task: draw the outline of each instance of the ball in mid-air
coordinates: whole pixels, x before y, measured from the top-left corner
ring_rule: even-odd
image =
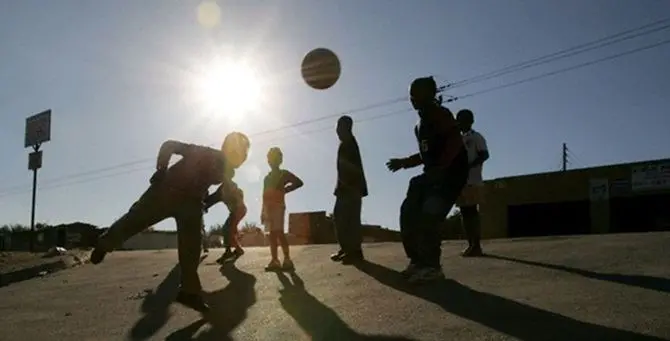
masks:
[[[314,89],[323,90],[330,88],[339,80],[341,73],[341,65],[338,57],[332,50],[325,48],[316,48],[305,55],[302,62],[301,69],[302,78],[306,83],[309,86]]]

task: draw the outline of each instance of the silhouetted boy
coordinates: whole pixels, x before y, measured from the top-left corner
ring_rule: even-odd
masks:
[[[246,161],[250,145],[248,137],[240,132],[234,132],[227,135],[220,150],[202,146],[174,141],[167,141],[161,146],[157,159],[156,171],[150,180],[151,185],[123,216],[114,222],[106,232],[100,236],[96,247],[89,258],[94,265],[102,262],[106,254],[112,251],[134,235],[167,218],[174,217],[177,223],[179,260],[181,272],[181,288],[175,300],[193,309],[203,312],[209,309],[201,295],[202,288],[197,271],[201,254],[201,228],[203,224],[203,201],[207,195],[210,186],[220,184],[220,193],[226,194],[236,187],[232,179],[233,171]],[[173,153],[183,157],[169,168],[169,163]]]
[[[262,224],[264,224],[269,232],[271,256],[272,258],[265,270],[270,271],[285,270],[289,271],[293,269],[294,265],[290,258],[288,241],[284,232],[284,225],[286,210],[285,199],[285,195],[303,186],[303,181],[291,172],[280,168],[283,161],[283,155],[281,150],[277,147],[273,147],[268,151],[267,158],[268,163],[271,169],[264,179],[263,197],[261,219]],[[281,244],[284,258],[284,262],[280,263],[278,256],[278,245]]]
[[[341,261],[345,264],[363,260],[362,243],[362,231],[361,221],[362,199],[368,195],[367,184],[363,168],[359,147],[352,131],[353,121],[351,117],[344,115],[338,120],[336,132],[340,141],[337,156],[337,183],[334,193],[336,200],[333,212],[334,222],[340,249],[336,254],[331,255],[332,261]]]
[[[406,196],[401,206],[400,219],[401,234],[404,247],[411,264],[402,272],[412,282],[427,281],[444,277],[440,264],[441,250],[441,227],[466,183],[469,169],[467,155],[457,123],[451,112],[441,105],[441,99],[437,99],[437,85],[432,77],[414,79],[410,87],[410,99],[419,116],[419,121],[414,130],[419,147],[419,153],[406,158],[388,160],[387,166],[391,172],[423,165],[423,174],[413,177],[410,181]]]
[[[205,208],[206,212],[212,206],[218,202],[223,195],[223,201],[229,212],[228,217],[224,223],[222,231],[223,235],[225,251],[217,261],[219,263],[223,263],[225,260],[242,256],[244,252],[239,242],[238,235],[238,225],[247,213],[247,208],[244,202],[243,192],[239,187],[235,187],[230,191],[230,195],[226,196],[218,191],[208,196],[205,202]]]
[[[464,109],[458,112],[457,118],[465,146],[468,153],[469,169],[469,174],[467,184],[464,188],[457,202],[461,214],[462,222],[468,242],[468,247],[461,253],[465,257],[477,257],[483,255],[480,241],[481,237],[481,230],[478,206],[481,202],[483,198],[483,164],[489,157],[488,147],[485,139],[482,134],[472,128],[474,121],[474,116],[471,110]]]

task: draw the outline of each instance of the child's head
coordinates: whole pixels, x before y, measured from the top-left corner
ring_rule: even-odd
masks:
[[[271,168],[277,168],[282,164],[283,160],[283,154],[280,148],[278,147],[271,147],[267,154],[267,161]]]
[[[232,169],[235,169],[242,165],[247,159],[250,146],[250,142],[248,137],[244,134],[239,132],[232,132],[227,135],[223,141],[221,149],[224,154],[226,158],[226,162],[230,165]]]
[[[474,122],[474,115],[471,110],[467,109],[463,109],[458,112],[457,115],[456,119],[458,123],[459,127],[462,132],[467,132],[471,130]]]

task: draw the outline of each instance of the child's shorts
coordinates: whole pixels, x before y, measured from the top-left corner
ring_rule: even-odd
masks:
[[[473,185],[468,183],[463,189],[456,203],[458,207],[463,207],[474,206],[482,204],[484,200],[484,188],[483,184],[477,184]]]
[[[275,231],[279,231],[284,232],[285,214],[286,209],[282,205],[277,207],[266,208],[266,218],[265,225],[268,231],[272,232]]]

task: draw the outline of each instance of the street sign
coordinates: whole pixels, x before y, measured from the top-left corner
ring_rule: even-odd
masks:
[[[50,140],[51,126],[51,110],[49,109],[26,119],[25,141],[25,148],[34,147]]]
[[[42,152],[41,150],[39,151],[33,152],[29,154],[29,160],[28,169],[31,170],[36,170],[41,168],[42,166]]]

